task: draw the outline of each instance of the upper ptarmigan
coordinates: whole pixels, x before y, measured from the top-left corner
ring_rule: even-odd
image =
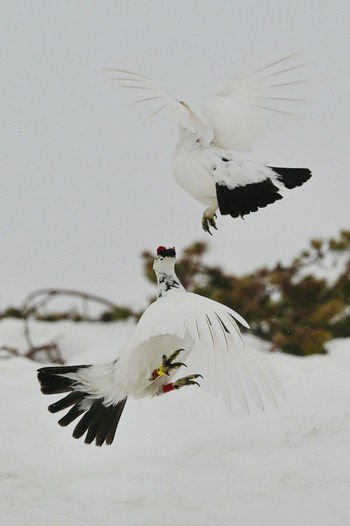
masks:
[[[140,74],[120,69],[111,69],[119,75],[112,79],[121,87],[142,92],[147,95],[133,103],[147,102],[161,104],[152,115],[168,107],[179,123],[179,137],[172,160],[172,172],[177,183],[197,200],[207,207],[203,213],[202,224],[204,230],[210,233],[210,227],[216,228],[216,213],[219,208],[221,215],[229,215],[233,217],[244,216],[278,200],[282,199],[281,190],[294,188],[303,185],[311,176],[311,171],[306,168],[271,167],[248,159],[243,152],[251,151],[256,140],[270,130],[276,128],[276,123],[280,118],[293,116],[298,107],[305,100],[298,96],[298,90],[305,81],[303,77],[303,65],[297,61],[298,54],[294,53],[269,63],[251,66],[206,100],[200,112],[195,110],[184,101],[172,97],[151,80]]]
[[[157,250],[154,267],[158,283],[158,299],[148,307],[140,319],[130,342],[122,351],[116,360],[106,365],[51,366],[39,369],[38,376],[43,394],[55,394],[68,393],[65,397],[49,406],[49,410],[53,413],[70,408],[66,415],[58,421],[63,427],[80,418],[73,432],[74,438],[81,438],[86,432],[85,443],[94,442],[99,446],[112,443],[122,413],[128,397],[141,398],[148,396],[160,395],[187,385],[199,385],[216,396],[221,396],[229,408],[235,397],[247,412],[252,402],[262,410],[266,399],[276,405],[276,394],[283,394],[283,390],[269,363],[258,353],[244,345],[236,320],[248,328],[244,319],[233,310],[217,302],[193,293],[186,292],[175,274],[175,249],[161,246]],[[186,364],[186,376],[176,379],[175,373]]]

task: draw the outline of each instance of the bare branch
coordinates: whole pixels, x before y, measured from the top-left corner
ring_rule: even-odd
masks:
[[[103,297],[96,295],[76,290],[66,289],[53,289],[48,288],[44,289],[40,289],[30,293],[25,299],[22,304],[23,319],[24,327],[24,335],[29,349],[25,354],[26,357],[34,360],[39,353],[46,352],[50,361],[56,363],[63,364],[64,360],[59,348],[57,341],[51,341],[45,344],[39,345],[35,345],[33,341],[30,329],[30,318],[39,316],[40,310],[47,308],[49,303],[57,297],[71,297],[78,298],[82,303],[82,309],[83,313],[82,318],[86,321],[97,321],[89,315],[89,302],[95,302],[106,306],[111,310],[118,310],[119,307],[113,302]]]

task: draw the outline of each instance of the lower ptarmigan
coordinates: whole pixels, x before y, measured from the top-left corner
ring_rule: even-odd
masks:
[[[222,215],[229,215],[234,218],[241,217],[282,199],[284,190],[302,186],[311,176],[311,172],[308,168],[274,167],[248,158],[245,152],[251,152],[257,140],[270,131],[278,128],[278,122],[282,117],[287,118],[297,114],[300,106],[306,101],[300,97],[300,89],[306,82],[303,70],[305,65],[298,62],[298,54],[294,53],[267,63],[263,62],[254,64],[235,77],[221,89],[208,98],[202,106],[201,112],[197,111],[186,102],[173,97],[163,90],[155,83],[141,74],[119,69],[111,69],[118,74],[113,80],[121,87],[146,95],[133,103],[154,103],[159,105],[152,115],[156,114],[164,108],[168,108],[179,124],[179,134],[172,160],[172,173],[178,184],[198,201],[207,207],[204,211],[202,218],[203,229],[210,233],[210,227],[216,228],[216,214],[218,209]]]
[[[73,432],[74,438],[81,438],[86,432],[85,443],[91,443],[95,440],[96,445],[111,444],[128,397],[140,398],[164,394],[191,385],[198,385],[223,399],[230,409],[234,398],[238,400],[248,413],[251,402],[263,410],[266,399],[277,405],[276,395],[283,394],[283,390],[271,366],[260,354],[244,345],[236,320],[248,328],[247,322],[235,311],[217,302],[193,293],[186,292],[175,274],[175,249],[160,246],[153,266],[158,282],[158,299],[148,307],[140,319],[130,342],[116,360],[106,365],[53,366],[39,369],[38,376],[43,394],[55,394],[68,393],[65,397],[49,406],[49,411],[53,413],[70,408],[66,415],[59,420],[60,425],[65,426],[80,418]],[[186,365],[186,375],[178,378],[176,373]]]

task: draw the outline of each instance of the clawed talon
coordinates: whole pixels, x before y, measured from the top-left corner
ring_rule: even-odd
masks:
[[[165,373],[165,374],[170,375],[169,370],[173,369],[177,369],[183,366],[187,367],[186,363],[180,362],[174,362],[173,364],[173,360],[175,360],[181,351],[182,352],[186,350],[182,349],[179,349],[173,353],[168,357],[165,355],[162,356],[162,368]]]
[[[168,357],[165,355],[162,356],[162,365],[158,368],[153,371],[151,376],[148,380],[153,381],[162,376],[170,374],[171,370],[175,370],[183,366],[187,367],[186,363],[180,362],[174,362],[174,361],[180,353],[185,351],[185,349],[179,349],[174,352]],[[193,374],[179,379],[172,383],[167,384],[162,386],[161,390],[163,393],[186,386],[190,385],[194,385],[201,386],[196,380],[198,378],[203,378],[203,376],[199,374]]]
[[[197,378],[203,378],[203,376],[199,374],[193,374],[177,380],[173,383],[174,390],[175,389],[179,389],[182,387],[192,385],[196,385],[200,387],[199,383],[194,380]]]
[[[187,367],[186,363],[180,362],[172,362],[178,357],[179,353],[185,351],[185,349],[178,349],[168,357],[165,355],[162,356],[162,363],[160,367],[152,372],[152,374],[149,380],[152,381],[159,377],[159,376],[170,375],[171,370],[175,370],[183,366]]]
[[[217,230],[216,221],[217,216],[213,209],[209,208],[204,211],[202,218],[202,226],[203,230],[211,235],[210,227],[215,228],[213,229]]]

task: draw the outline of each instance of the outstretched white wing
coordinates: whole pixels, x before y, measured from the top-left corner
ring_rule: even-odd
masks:
[[[154,105],[155,109],[150,116],[154,116],[164,109],[168,110],[173,118],[177,120],[183,127],[198,135],[199,138],[204,145],[209,145],[213,138],[213,131],[210,124],[205,117],[191,108],[185,101],[179,100],[169,94],[150,79],[138,73],[132,72],[127,70],[108,68],[108,70],[118,74],[110,80],[115,81],[118,87],[127,89],[141,94],[141,98],[137,98],[130,104],[150,103]]]
[[[298,62],[298,53],[294,53],[275,60],[269,63],[256,63],[234,78],[219,91],[212,96],[203,104],[202,111],[211,124],[214,131],[214,144],[219,147],[230,150],[241,151],[251,151],[255,142],[268,131],[275,129],[281,119],[296,116],[306,99],[300,98],[300,88],[308,81],[305,77],[305,65]]]
[[[142,350],[144,342],[161,335],[175,336],[191,347],[185,359],[187,365],[186,374],[193,373],[202,374],[201,387],[216,396],[220,396],[230,409],[235,397],[243,407],[248,413],[251,401],[261,409],[264,409],[264,399],[268,399],[273,404],[277,405],[276,394],[282,394],[283,390],[276,376],[268,362],[256,352],[245,347],[236,320],[248,328],[248,324],[241,316],[231,309],[210,299],[191,293],[184,292],[173,294],[158,300],[147,309],[141,318],[136,329],[131,348]],[[168,350],[169,355],[177,349],[172,348]]]

